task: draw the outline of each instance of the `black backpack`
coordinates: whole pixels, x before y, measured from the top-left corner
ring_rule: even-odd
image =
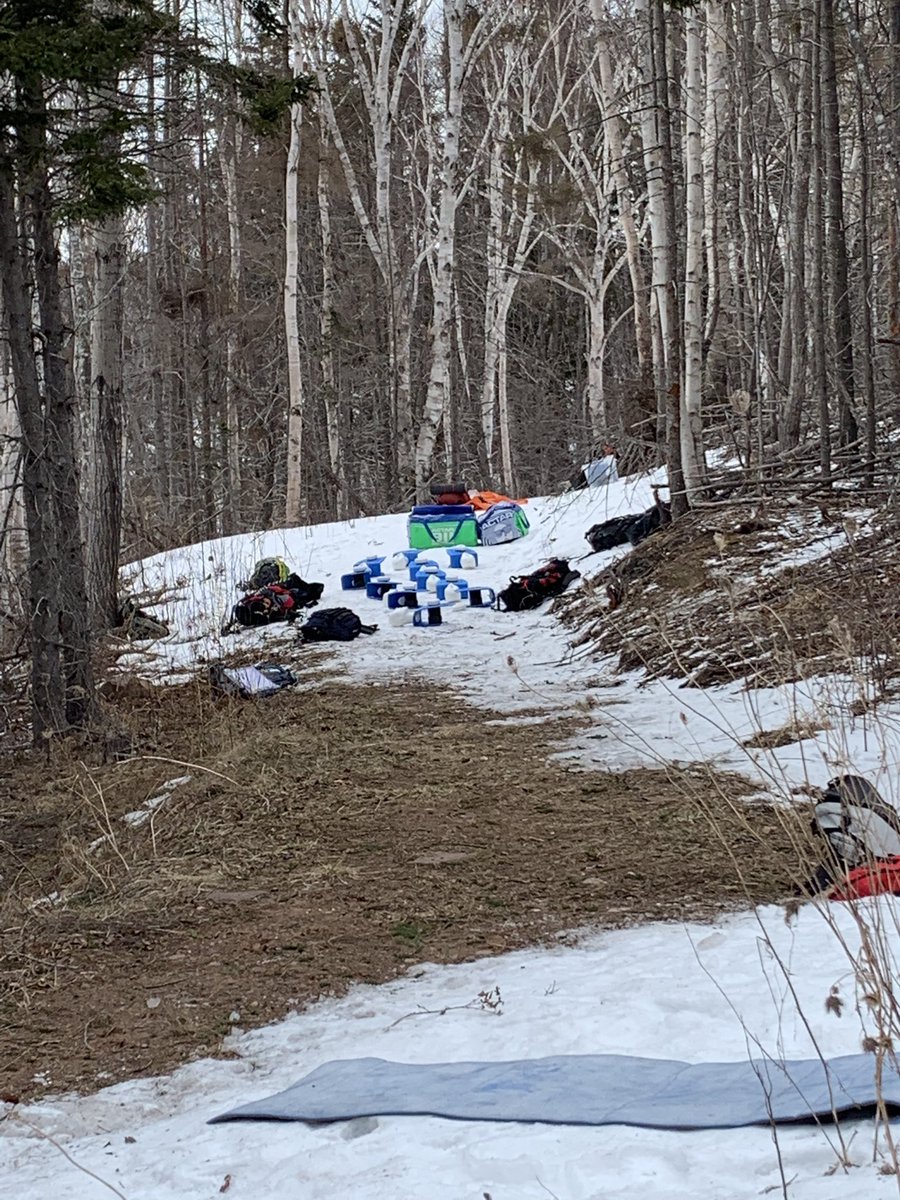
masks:
[[[629,542],[629,531],[632,525],[639,517],[636,513],[614,518],[593,526],[586,532],[585,537],[594,553],[601,552]]]
[[[547,599],[561,594],[570,583],[580,577],[580,572],[570,569],[568,561],[561,559],[553,559],[529,575],[511,577],[509,585],[498,594],[496,605],[498,609],[502,606],[507,611],[521,611],[536,608]]]
[[[597,553],[627,543],[634,547],[638,545],[658,529],[671,522],[671,504],[658,498],[658,494],[654,506],[639,514],[630,514],[614,518],[593,526],[584,534],[593,552]]]
[[[303,642],[318,642],[330,640],[351,641],[361,634],[372,634],[377,631],[378,625],[364,625],[358,615],[348,608],[331,608],[316,611],[301,628],[300,633]]]

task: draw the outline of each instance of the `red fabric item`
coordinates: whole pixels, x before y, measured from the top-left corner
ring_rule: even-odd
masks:
[[[295,599],[288,589],[278,584],[271,584],[264,590],[273,594],[275,599],[282,609],[288,611],[295,606]]]
[[[830,899],[846,901],[887,893],[900,894],[900,855],[853,868],[842,883],[836,885],[827,893]]]

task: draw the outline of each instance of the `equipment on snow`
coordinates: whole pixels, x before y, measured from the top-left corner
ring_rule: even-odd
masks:
[[[526,535],[530,527],[528,519],[522,507],[513,501],[506,500],[494,504],[478,515],[479,541],[486,546],[504,544],[518,539]]]
[[[865,863],[900,855],[900,812],[884,800],[876,789],[865,779],[851,774],[832,779],[814,809],[813,831],[825,839],[834,862],[841,867],[855,867]]]
[[[407,523],[408,540],[410,547],[426,550],[453,545],[477,546],[479,542],[477,522],[472,504],[420,505],[413,508]]]
[[[507,611],[522,611],[536,608],[547,599],[561,594],[569,584],[580,577],[580,572],[571,569],[567,560],[554,558],[530,574],[510,577],[510,584],[498,594],[496,605],[499,610],[501,606]],[[474,605],[473,590],[470,588],[470,603]]]
[[[369,578],[365,588],[367,597],[371,599],[380,600],[388,592],[394,590],[398,586],[397,582],[392,580],[387,576],[377,576]]]
[[[273,584],[282,584],[287,580],[291,573],[290,569],[285,561],[279,557],[269,557],[258,561],[248,579],[238,583],[237,588],[247,592],[256,591]]]
[[[446,483],[436,483],[431,485],[429,490],[436,504],[442,506],[464,504],[469,504],[469,494],[465,481],[453,481]]]
[[[351,641],[361,634],[371,635],[378,630],[378,625],[364,625],[356,613],[349,609],[339,607],[320,610],[314,613],[300,629],[300,635],[304,643],[318,642],[330,640]]]
[[[325,585],[319,582],[308,583],[295,574],[290,574],[282,584],[271,584],[245,596],[234,606],[230,620],[221,631],[227,634],[236,624],[245,627],[258,627],[281,621],[294,622],[302,609],[316,605],[320,599]]]
[[[447,552],[451,569],[471,569],[478,567],[478,555],[474,550],[463,546],[447,547]]]
[[[468,600],[471,607],[489,608],[495,605],[497,598],[496,594],[493,588],[487,587],[480,585],[470,585],[468,589]]]
[[[658,492],[655,492],[655,505],[642,513],[616,517],[593,526],[586,532],[585,536],[593,552],[597,553],[627,543],[636,546],[661,527],[671,523],[671,505],[659,498]]]

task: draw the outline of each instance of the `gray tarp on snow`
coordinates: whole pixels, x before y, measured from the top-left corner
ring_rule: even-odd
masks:
[[[217,1122],[244,1119],[326,1121],[387,1114],[430,1115],[462,1119],[596,1125],[617,1124],[680,1130],[727,1127],[810,1120],[852,1110],[871,1110],[876,1102],[875,1058],[861,1053],[829,1060],[760,1060],[701,1064],[613,1055],[560,1056],[505,1062],[470,1062],[409,1065],[372,1058],[329,1061],[279,1094],[238,1107],[213,1119]],[[883,1089],[885,1101],[900,1112],[900,1077],[886,1062]]]

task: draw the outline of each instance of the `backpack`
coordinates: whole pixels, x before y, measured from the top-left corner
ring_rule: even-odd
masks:
[[[561,594],[570,583],[580,577],[580,572],[570,569],[568,561],[561,559],[553,559],[529,575],[510,577],[510,584],[500,592],[497,598],[496,607],[500,608],[501,604],[506,611],[521,611],[536,608],[547,599]]]
[[[300,635],[304,643],[325,641],[329,640],[348,641],[355,639],[359,634],[372,634],[377,631],[378,625],[364,625],[358,615],[349,609],[340,607],[320,610],[312,614],[300,630]]]
[[[324,589],[324,584],[320,582],[306,582],[295,573],[291,573],[284,581],[282,585],[291,594],[296,608],[311,607],[318,603]]]
[[[585,537],[594,553],[601,552],[625,543],[629,541],[628,531],[632,525],[638,518],[637,513],[624,516],[613,518],[593,526],[586,532]]]
[[[290,574],[290,569],[283,559],[279,557],[270,557],[258,561],[255,565],[252,573],[246,581],[242,581],[238,586],[247,591],[257,591],[273,584],[282,584],[287,580]]]
[[[658,499],[654,506],[639,514],[630,514],[614,518],[593,526],[584,534],[594,553],[609,549],[627,542],[634,548],[661,527],[671,522],[671,505],[667,502]]]
[[[307,583],[292,573],[283,584],[270,584],[246,595],[233,607],[231,620],[223,632],[235,624],[245,627],[260,627],[273,622],[284,621],[291,623],[297,619],[301,609],[317,604],[325,586],[321,583]]]
[[[873,860],[891,858],[900,854],[900,812],[884,800],[873,786],[860,776],[844,775],[829,782],[819,802],[815,805],[812,826],[814,833],[824,838],[835,861],[839,866],[851,868]]]

